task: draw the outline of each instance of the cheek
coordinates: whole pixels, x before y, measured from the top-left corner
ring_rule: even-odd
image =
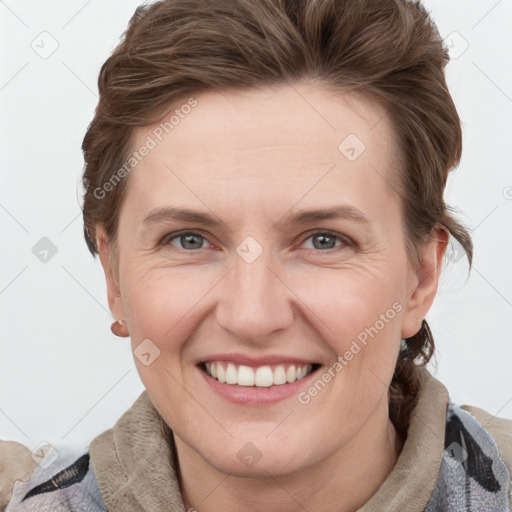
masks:
[[[338,339],[342,349],[347,339],[356,338],[360,334],[375,326],[379,332],[386,333],[399,324],[403,307],[403,285],[400,280],[400,276],[389,268],[384,271],[372,274],[365,272],[357,272],[349,269],[341,271],[339,278],[302,290],[305,301],[323,321],[331,339]],[[365,339],[363,334],[360,338]]]
[[[178,333],[183,333],[185,328],[194,320],[194,313],[198,310],[197,306],[212,285],[205,273],[197,269],[149,267],[146,269],[134,266],[132,273],[128,268],[125,281],[127,285],[124,291],[123,301],[131,322],[131,333],[139,339],[146,337],[171,343],[166,349],[173,350],[172,340],[179,339]]]
[[[314,294],[311,289],[308,302],[313,311],[317,312],[319,317],[314,322],[332,353],[332,373],[336,375],[334,388],[342,395],[343,399],[357,407],[364,403],[371,404],[380,397],[393,374],[398,353],[403,305],[403,286],[398,268],[387,267],[386,271],[370,274],[363,272],[348,272],[328,285],[317,287]]]

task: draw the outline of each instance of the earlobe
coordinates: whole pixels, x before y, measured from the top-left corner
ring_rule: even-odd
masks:
[[[420,263],[415,278],[415,287],[408,291],[402,326],[402,337],[407,338],[414,336],[420,329],[423,321],[431,306],[437,292],[443,260],[449,237],[449,232],[443,226],[439,225],[434,230],[432,239],[424,244],[419,249],[419,255]]]
[[[111,332],[115,335],[119,337],[128,337],[129,333],[125,324],[124,320],[117,320],[111,324]]]
[[[124,318],[124,310],[121,297],[118,280],[116,279],[115,270],[112,266],[112,260],[110,256],[110,250],[108,238],[103,226],[98,225],[96,229],[96,239],[100,260],[104,271],[106,282],[109,308],[115,318]]]

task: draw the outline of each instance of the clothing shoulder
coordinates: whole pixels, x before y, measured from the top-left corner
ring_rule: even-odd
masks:
[[[106,512],[101,496],[88,451],[79,455],[75,453],[70,464],[69,457],[63,461],[53,460],[51,452],[47,453],[45,457],[36,467],[29,480],[25,482],[19,480],[14,483],[11,498],[5,512],[36,512],[57,511]]]
[[[454,510],[464,502],[468,510],[486,510],[498,512],[509,511],[512,504],[512,488],[511,484],[512,466],[510,457],[512,446],[512,421],[502,418],[496,418],[481,409],[465,405],[457,405],[450,402],[447,411],[444,448],[441,464],[435,489],[426,512],[438,512],[448,510]]]
[[[461,408],[469,413],[478,420],[481,425],[487,430],[496,443],[502,458],[505,462],[510,470],[512,471],[512,420],[491,415],[483,409],[469,405],[462,405]]]
[[[496,444],[499,454],[506,465],[512,477],[512,420],[495,416],[480,408],[469,405],[462,405],[460,408],[472,415],[490,435]],[[509,490],[509,502],[512,509],[512,481],[511,479]]]

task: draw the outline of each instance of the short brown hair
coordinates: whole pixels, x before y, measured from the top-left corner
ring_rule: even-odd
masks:
[[[460,163],[462,147],[461,123],[445,82],[444,69],[450,57],[435,25],[419,1],[395,0],[164,0],[137,8],[120,43],[102,66],[98,81],[100,100],[82,145],[85,162],[83,177],[84,195],[83,213],[85,240],[94,257],[97,253],[96,225],[105,227],[111,250],[115,252],[119,210],[127,191],[129,177],[120,180],[104,199],[94,192],[102,189],[129,156],[134,128],[154,124],[179,99],[210,90],[232,90],[285,85],[305,78],[338,91],[354,91],[383,105],[395,131],[401,150],[398,158],[404,226],[409,254],[414,260],[418,244],[428,240],[438,224],[443,225],[465,250],[471,267],[473,246],[468,231],[451,214],[443,198],[448,172]],[[427,323],[424,319],[420,331],[408,340],[408,348],[400,353],[390,388],[390,417],[402,438],[406,436],[410,413],[416,402],[418,389],[417,368],[431,360],[435,343]]]

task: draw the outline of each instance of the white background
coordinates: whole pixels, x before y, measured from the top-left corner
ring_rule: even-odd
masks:
[[[108,309],[103,272],[98,259],[93,259],[85,244],[79,203],[82,192],[79,182],[83,164],[81,143],[97,102],[97,77],[101,65],[117,43],[139,1],[0,1],[1,42],[0,89],[1,119],[1,168],[0,213],[3,246],[0,279],[1,343],[0,372],[0,438],[24,443],[32,449],[45,440],[57,446],[86,447],[95,436],[112,426],[144,389],[135,368],[128,339],[117,338],[109,332],[112,317]],[[510,333],[512,314],[511,228],[512,212],[511,150],[512,146],[512,31],[512,2],[508,0],[429,0],[424,3],[430,9],[443,37],[450,43],[453,60],[447,68],[448,83],[463,122],[464,154],[461,165],[449,179],[447,201],[465,213],[460,217],[471,228],[475,247],[474,268],[467,280],[467,259],[447,262],[435,304],[427,318],[436,338],[438,367],[430,370],[448,387],[453,401],[482,407],[490,413],[512,419],[512,337]],[[47,263],[40,262],[31,249],[42,237],[48,237],[59,250]],[[58,49],[44,60],[32,48],[44,37],[47,51],[55,39]]]

